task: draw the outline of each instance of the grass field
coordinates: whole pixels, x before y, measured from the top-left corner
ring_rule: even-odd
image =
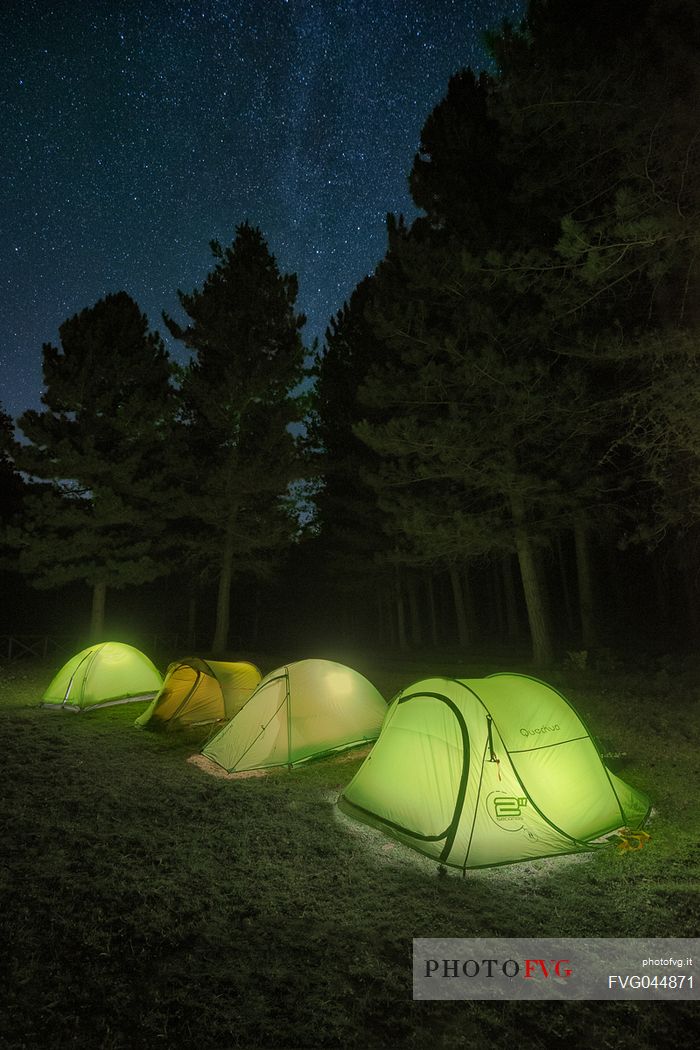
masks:
[[[700,670],[668,667],[634,674],[563,670],[546,677],[572,701],[609,752],[611,768],[652,797],[651,841],[640,853],[622,853],[614,849],[469,873],[450,872],[338,813],[334,802],[362,760],[354,753],[255,778],[229,780],[210,776],[188,760],[201,746],[202,736],[140,732],[131,724],[144,705],[127,705],[81,715],[47,713],[36,704],[55,667],[18,662],[0,668],[2,855],[3,1006],[0,1016],[0,1048],[277,1048],[336,1047],[459,1048],[488,1046],[658,1048],[689,1041],[693,1003],[441,1003],[412,1001],[412,938],[448,936],[685,937],[698,935]],[[386,696],[429,672],[475,675],[497,667],[358,664]],[[264,672],[276,664],[259,657]]]

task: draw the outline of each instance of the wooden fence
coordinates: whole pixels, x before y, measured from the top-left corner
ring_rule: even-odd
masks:
[[[9,634],[0,636],[0,659],[13,660],[25,657],[32,657],[40,659],[48,659],[52,657],[71,654],[71,641],[69,637],[34,634]]]
[[[0,660],[11,661],[24,658],[30,658],[46,660],[53,659],[66,659],[88,644],[74,635],[16,634],[0,635]],[[180,655],[183,645],[189,650],[185,643],[184,637],[175,635],[157,635],[137,643],[138,647],[148,646],[148,654],[165,652],[172,654],[172,658]]]

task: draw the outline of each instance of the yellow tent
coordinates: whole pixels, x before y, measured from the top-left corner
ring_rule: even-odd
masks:
[[[244,706],[262,677],[258,668],[250,662],[234,662],[206,661],[196,656],[175,662],[168,667],[162,688],[149,707],[136,721],[135,725],[143,727],[149,724],[160,727],[179,728],[230,719]]]

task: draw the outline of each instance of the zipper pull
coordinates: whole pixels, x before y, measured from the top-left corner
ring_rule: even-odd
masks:
[[[487,725],[488,747],[490,756],[488,761],[497,764],[497,770],[498,780],[501,781],[500,764],[500,760],[496,755],[493,747],[492,724],[492,719],[490,715],[487,715]]]

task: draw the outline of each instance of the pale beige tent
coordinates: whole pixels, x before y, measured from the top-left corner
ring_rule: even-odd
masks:
[[[325,660],[305,660],[281,667],[267,675],[259,684],[250,700],[226,726],[210,740],[201,753],[230,772],[278,766],[293,766],[324,754],[357,746],[377,738],[387,709],[385,701],[373,685],[359,673],[343,665]]]
[[[206,661],[195,656],[172,663],[168,668],[161,690],[148,708],[134,723],[138,726],[166,726],[170,728],[179,728],[231,719],[249,699],[262,677],[258,668],[250,662],[233,662]]]

